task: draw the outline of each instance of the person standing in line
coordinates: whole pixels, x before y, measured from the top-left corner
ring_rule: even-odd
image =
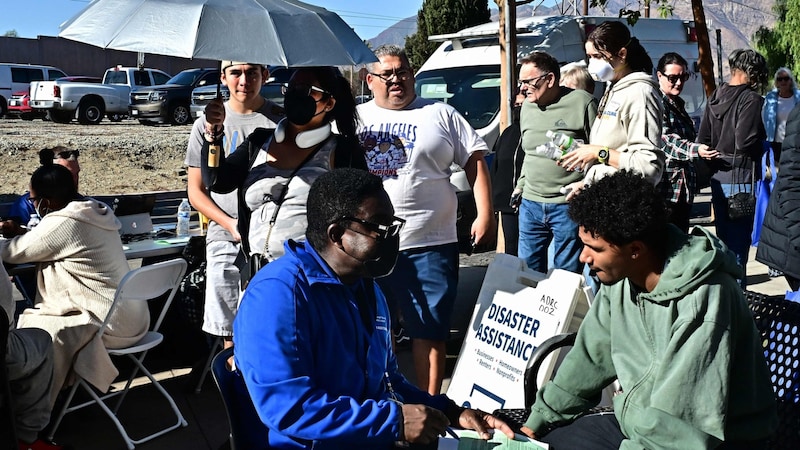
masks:
[[[797,88],[796,81],[790,69],[782,67],[775,72],[774,79],[774,88],[766,94],[761,112],[766,134],[766,139],[772,148],[776,164],[779,163],[782,150],[782,145],[786,132],[786,125],[789,114],[800,101],[800,89]]]
[[[664,172],[658,186],[665,198],[670,212],[670,221],[683,231],[688,232],[690,224],[690,215],[694,197],[697,190],[697,176],[694,161],[699,158],[712,159],[719,156],[719,152],[708,147],[707,145],[695,143],[696,134],[693,121],[685,109],[685,103],[680,94],[691,75],[688,69],[688,63],[681,55],[669,51],[661,57],[657,65],[657,76],[664,104],[662,130],[663,150],[666,156],[666,163]]]
[[[418,385],[431,394],[439,394],[444,375],[446,351],[445,342],[449,335],[451,315],[455,299],[458,279],[458,251],[456,231],[457,198],[449,180],[452,163],[462,167],[473,190],[477,209],[477,217],[470,228],[475,245],[490,244],[495,237],[496,225],[492,209],[490,180],[484,154],[488,149],[485,143],[470,125],[454,108],[443,103],[417,97],[414,88],[414,74],[404,50],[396,45],[384,45],[375,50],[378,62],[371,64],[366,80],[375,98],[357,107],[361,121],[359,135],[362,143],[375,142],[367,154],[371,173],[381,176],[396,210],[408,221],[400,241],[401,252],[397,267],[391,276],[381,279],[381,287],[390,299],[390,305],[400,307],[405,328],[412,340],[412,349]],[[390,153],[384,150],[398,143],[403,150]],[[379,154],[389,157],[381,164],[375,163]]]
[[[800,245],[800,183],[800,104],[792,110],[788,118],[778,174],[767,208],[756,253],[756,260],[770,267],[782,272],[792,291],[800,291],[800,252],[795,251]]]
[[[560,72],[561,74],[560,85],[574,89],[581,89],[594,96],[594,93],[596,84],[588,71],[586,63],[582,61],[569,63],[561,67]]]
[[[660,181],[665,162],[661,141],[662,103],[658,86],[652,78],[652,60],[636,37],[631,36],[628,26],[621,22],[607,21],[597,26],[589,35],[585,44],[589,72],[596,81],[608,83],[598,108],[598,115],[592,126],[589,142],[563,157],[559,163],[568,170],[582,170],[586,174],[583,179],[572,184],[567,200],[579,193],[581,188],[621,169],[629,170],[639,174],[655,185]]]
[[[490,169],[492,185],[493,207],[503,235],[503,252],[510,255],[517,256],[517,251],[519,234],[518,219],[518,207],[513,206],[512,194],[520,175],[525,153],[521,148],[520,110],[525,97],[522,93],[517,93],[512,109],[511,122],[502,132],[492,148],[494,155]]]
[[[531,52],[520,60],[519,82],[521,91],[526,97],[521,113],[522,146],[525,152],[524,164],[514,192],[522,193],[519,208],[519,257],[525,261],[528,268],[541,273],[548,273],[548,248],[553,244],[553,268],[580,273],[582,266],[579,260],[581,246],[578,237],[578,226],[567,216],[568,205],[563,188],[583,178],[583,174],[577,171],[567,171],[546,154],[553,147],[548,145],[551,139],[545,134],[549,131],[560,133],[586,142],[597,113],[597,105],[593,96],[584,90],[576,90],[559,85],[560,72],[557,59],[545,52]]]
[[[570,216],[578,223],[584,247],[581,256],[603,283],[578,331],[574,345],[564,359],[554,379],[540,388],[522,432],[559,449],[617,450],[622,449],[686,449],[763,450],[778,424],[776,402],[758,330],[736,279],[742,275],[733,254],[708,230],[696,226],[688,236],[666,221],[667,211],[662,196],[650,182],[633,172],[620,171],[589,186],[570,202]],[[599,402],[603,389],[616,379],[622,390],[613,398],[614,413],[584,414]]]
[[[488,439],[491,427],[512,438],[513,432],[504,422],[487,413],[459,406],[445,395],[431,395],[409,383],[400,372],[392,346],[389,308],[383,293],[374,280],[392,272],[399,252],[400,233],[406,221],[397,217],[380,178],[361,169],[343,168],[324,173],[312,184],[308,197],[308,223],[305,242],[289,239],[284,243],[285,254],[257,273],[245,291],[235,323],[235,362],[260,419],[268,430],[266,447],[283,449],[384,450],[411,444],[435,444],[448,425],[476,430],[482,439]]]
[[[201,168],[201,152],[205,142],[213,141],[221,134],[224,154],[230,154],[257,128],[274,128],[283,115],[283,109],[260,95],[260,89],[269,76],[269,70],[262,65],[233,61],[223,61],[220,79],[229,89],[230,97],[226,102],[216,99],[207,105],[204,116],[195,121],[189,140],[185,162],[188,167],[188,197],[193,207],[209,219],[206,249],[207,279],[202,330],[211,335],[222,337],[225,348],[232,346],[232,327],[238,304],[241,280],[240,273],[246,262],[240,251],[241,236],[238,229],[238,193],[221,194],[209,192],[204,185]]]
[[[731,219],[728,214],[728,198],[739,192],[751,192],[752,181],[759,177],[763,143],[766,135],[760,113],[763,105],[763,99],[756,91],[767,82],[767,63],[762,55],[751,49],[738,49],[731,52],[728,59],[731,72],[730,81],[719,86],[709,99],[698,134],[697,142],[708,145],[719,152],[720,156],[713,165],[715,171],[710,181],[716,234],[736,256],[743,273],[740,283],[742,288],[746,288],[746,266],[749,256],[754,218],[754,214]]]

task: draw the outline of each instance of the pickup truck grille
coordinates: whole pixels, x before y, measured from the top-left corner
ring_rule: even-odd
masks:
[[[131,101],[131,104],[139,104],[148,103],[150,92],[143,92],[139,93],[131,93],[130,97]]]

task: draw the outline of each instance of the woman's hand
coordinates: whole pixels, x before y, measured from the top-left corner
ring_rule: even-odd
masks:
[[[488,430],[495,429],[501,431],[510,439],[514,439],[514,432],[505,422],[492,415],[479,410],[469,409],[464,409],[459,416],[458,420],[458,424],[461,428],[475,430],[481,439],[489,439],[492,437]]]
[[[580,192],[585,186],[584,180],[579,180],[581,181],[574,182],[567,185],[562,189],[565,191],[565,197],[568,202],[573,198],[580,193]]]
[[[587,169],[592,165],[598,162],[598,157],[600,149],[604,148],[603,146],[590,144],[580,144],[577,148],[561,157],[557,162],[558,165],[564,168],[568,171],[583,171]]]

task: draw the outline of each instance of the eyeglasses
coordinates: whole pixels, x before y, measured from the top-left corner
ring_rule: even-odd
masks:
[[[65,151],[59,152],[54,154],[54,159],[77,160],[80,154],[81,153],[77,150],[68,150],[70,151]]]
[[[393,79],[400,82],[408,80],[411,76],[411,71],[407,69],[402,68],[396,69],[389,72],[385,72],[381,74],[377,73],[369,72],[369,74],[378,78],[382,80],[386,84],[392,83]]]
[[[662,74],[671,84],[675,85],[679,79],[682,82],[686,82],[690,77],[690,73],[685,73],[674,75],[667,75],[662,73]]]
[[[310,97],[314,91],[321,94],[324,96],[331,96],[331,93],[323,89],[313,85],[300,84],[292,85],[288,83],[284,83],[281,88],[282,95],[285,95],[289,92],[300,92]]]
[[[786,76],[779,76],[774,79],[778,82],[781,82],[790,81],[790,77]]]
[[[378,234],[378,236],[374,236],[375,239],[385,239],[389,237],[397,236],[405,224],[406,220],[396,217],[392,217],[392,224],[388,225],[379,224],[362,219],[349,216],[343,216],[336,222],[347,221],[356,222],[361,224],[369,230]],[[359,232],[355,230],[351,230],[357,233]]]
[[[538,89],[538,80],[543,78],[550,74],[550,71],[539,76],[533,78],[527,79],[523,79],[519,80],[517,84],[518,88],[522,88],[525,84],[535,89]]]

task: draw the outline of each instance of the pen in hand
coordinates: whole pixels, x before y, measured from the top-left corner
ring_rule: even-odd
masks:
[[[445,430],[447,434],[457,440],[460,440],[459,436],[458,436],[452,428],[448,426]]]

